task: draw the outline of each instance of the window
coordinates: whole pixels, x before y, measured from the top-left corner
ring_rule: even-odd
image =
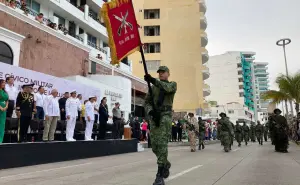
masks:
[[[144,10],[144,19],[159,19],[160,17],[160,10],[158,9],[147,9],[149,10]]]
[[[160,53],[160,43],[145,43],[144,46],[144,52],[147,53]]]
[[[103,42],[103,47],[109,47],[107,43]]]
[[[91,72],[92,74],[96,74],[96,62],[91,61]]]
[[[238,71],[238,75],[242,75],[244,73],[242,71]]]
[[[239,85],[239,89],[243,89],[245,87],[243,85]]]
[[[36,13],[40,13],[40,4],[33,0],[26,0],[27,8],[28,8],[35,12]]]
[[[239,82],[243,82],[243,78],[239,78],[238,80]]]
[[[149,71],[157,71],[160,65],[161,61],[159,60],[150,60],[146,61],[146,64]]]
[[[5,42],[0,41],[0,62],[12,65],[13,63],[13,53],[11,49],[8,44],[4,43]]]
[[[238,68],[241,68],[242,66],[241,62],[240,64],[239,62],[237,65]]]
[[[96,47],[97,39],[97,38],[89,34],[88,35],[88,45],[89,45],[95,48]]]
[[[144,26],[144,35],[147,36],[159,36],[160,34],[160,26]]]
[[[60,25],[60,24],[64,26],[65,26],[65,19],[62,17],[54,13],[54,16],[58,18],[58,25]]]
[[[121,61],[121,62],[127,65],[129,65],[128,57],[126,57],[122,60]]]
[[[239,97],[243,97],[244,95],[243,91],[242,93],[241,91],[239,94]]]
[[[229,115],[230,114],[234,114],[234,110],[228,110]]]

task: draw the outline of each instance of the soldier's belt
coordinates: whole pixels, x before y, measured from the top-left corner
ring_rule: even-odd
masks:
[[[172,106],[161,106],[160,108],[159,106],[157,110],[163,112],[170,112],[168,111],[172,112]]]

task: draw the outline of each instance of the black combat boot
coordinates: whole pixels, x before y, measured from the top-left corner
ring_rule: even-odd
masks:
[[[201,150],[201,144],[199,144],[198,149],[199,150]]]
[[[164,167],[162,166],[163,167],[158,167],[158,172],[157,170],[156,178],[153,184],[154,185],[165,185],[165,184],[163,176]]]
[[[239,142],[238,147],[241,147],[241,143],[240,144]]]
[[[170,173],[171,164],[168,160],[164,167],[163,172],[163,178],[168,178]]]
[[[205,147],[204,143],[202,143],[202,149],[206,148]]]

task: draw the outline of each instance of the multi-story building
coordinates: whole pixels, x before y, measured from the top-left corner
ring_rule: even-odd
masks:
[[[16,6],[9,7],[0,2],[0,61],[5,63],[40,72],[58,77],[63,77],[79,75],[86,76],[96,74],[120,76],[130,79],[132,83],[132,94],[142,99],[147,91],[147,86],[143,79],[135,77],[132,73],[132,64],[126,57],[119,66],[111,66],[110,49],[107,44],[108,40],[106,29],[101,20],[98,14],[101,7],[104,1],[100,0],[27,0],[26,8],[17,2]],[[141,102],[139,98],[134,98],[135,102]],[[27,8],[28,11],[24,12]]]
[[[211,108],[218,110],[214,112],[225,111],[229,117],[234,117],[233,121],[240,120],[245,120],[252,121],[256,120],[257,112],[256,100],[254,96],[256,90],[255,87],[255,80],[253,63],[255,54],[254,52],[244,52],[234,51],[232,52],[227,52],[224,54],[213,56],[210,57],[210,62],[207,64],[211,72],[210,78],[206,81],[210,86],[211,94],[206,98],[210,101],[216,101],[218,106]]]
[[[134,0],[134,6],[138,23],[140,26],[140,33],[141,39],[144,44],[144,50],[147,66],[150,74],[157,76],[156,71],[160,65],[165,65],[169,67],[171,72],[171,80],[176,81],[178,86],[174,104],[174,111],[182,111],[197,112],[199,115],[205,106],[204,101],[204,97],[210,94],[209,86],[203,82],[210,76],[209,68],[205,65],[209,59],[207,51],[205,48],[208,42],[207,35],[205,32],[207,25],[205,14],[206,10],[206,5],[204,0],[197,1],[193,0],[174,0],[170,1],[152,0]],[[141,57],[139,53],[135,53],[129,57],[133,62],[133,74],[143,78],[144,72]]]
[[[268,112],[267,110],[270,102],[268,100],[264,100],[262,97],[262,93],[266,92],[269,88],[269,74],[267,71],[267,69],[268,63],[264,62],[255,62],[254,65],[255,82],[257,83],[255,84],[256,90],[256,97],[258,113],[258,120],[263,121],[263,122],[266,121]]]

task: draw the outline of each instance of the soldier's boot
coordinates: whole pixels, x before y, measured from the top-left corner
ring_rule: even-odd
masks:
[[[168,160],[164,167],[163,174],[163,178],[168,178],[170,173],[171,164]]]
[[[245,144],[247,147],[248,142],[246,140]]]
[[[206,148],[205,147],[204,143],[202,143],[202,149]]]
[[[224,151],[227,152],[229,152],[229,148],[228,147],[224,147]]]
[[[231,146],[233,145],[229,145],[229,150],[231,150]]]
[[[195,152],[195,149],[191,149],[191,152]]]
[[[199,144],[198,149],[199,150],[201,150],[201,144]]]
[[[241,147],[241,143],[239,141],[238,147]]]
[[[154,185],[165,185],[165,184],[163,176],[164,167],[162,166],[163,167],[158,167],[158,172],[157,170],[156,178],[153,184]]]

